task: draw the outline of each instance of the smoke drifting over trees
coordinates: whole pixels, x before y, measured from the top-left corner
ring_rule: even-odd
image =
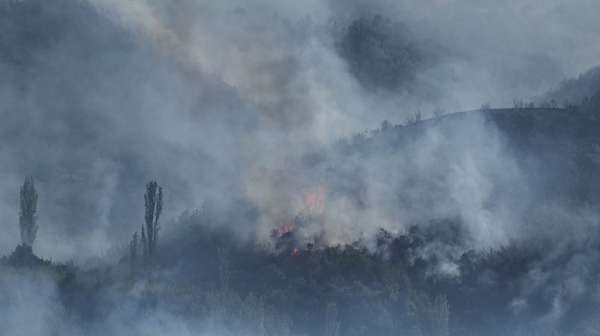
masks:
[[[596,0],[408,1],[236,1],[0,0],[0,225],[0,334],[56,335],[400,335],[594,335],[598,328],[600,153],[599,4]]]

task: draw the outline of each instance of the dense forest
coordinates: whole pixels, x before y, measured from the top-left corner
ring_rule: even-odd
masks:
[[[524,6],[516,19],[493,6],[476,8],[457,21],[430,20],[415,3],[395,12],[388,3],[346,4],[336,1],[303,5],[257,1],[219,5],[199,2],[44,0],[0,0],[0,226],[0,335],[320,335],[331,336],[376,335],[448,336],[453,335],[598,335],[600,331],[600,70],[597,66],[548,90],[525,90],[534,81],[523,71],[511,77],[501,61],[507,54],[488,50],[487,38],[505,43],[515,67],[540,63],[529,75],[554,63],[558,74],[569,71],[530,48],[523,57],[517,28],[513,42],[483,32],[467,51],[462,37],[451,39],[449,26],[460,32],[477,18],[488,19],[499,29],[512,23],[522,29],[572,13],[559,4],[537,22],[536,11]],[[569,44],[579,56],[591,50],[587,34]],[[521,98],[492,87],[492,83],[524,90]],[[462,13],[463,1],[439,3],[440,8]],[[473,106],[462,113],[454,107]],[[493,81],[500,71],[506,78]]]

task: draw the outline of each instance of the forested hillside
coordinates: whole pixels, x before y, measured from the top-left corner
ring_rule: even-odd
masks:
[[[393,145],[385,155],[413,155],[403,151],[423,134],[435,130],[452,133],[456,126],[466,127],[474,120],[482,119],[498,127],[519,164],[527,168],[527,178],[542,186],[527,210],[526,220],[535,224],[535,234],[482,250],[473,247],[464,218],[432,218],[424,222],[415,221],[406,232],[393,233],[381,228],[374,237],[364,236],[351,243],[329,246],[317,238],[306,244],[305,237],[297,235],[303,228],[325,220],[327,208],[317,211],[309,206],[287,226],[274,229],[270,240],[240,244],[234,233],[220,223],[227,208],[217,203],[207,203],[199,210],[182,215],[158,245],[156,258],[149,266],[141,250],[135,254],[127,247],[118,263],[86,267],[41,259],[32,254],[31,248],[23,245],[2,259],[4,284],[36,274],[57,285],[56,301],[64,310],[50,312],[50,333],[64,331],[85,333],[96,324],[117,319],[131,319],[139,324],[183,323],[200,332],[223,334],[259,334],[408,335],[529,334],[539,332],[537,322],[556,309],[557,299],[566,306],[550,329],[559,334],[593,335],[597,327],[595,288],[599,285],[597,230],[586,226],[583,218],[567,217],[541,209],[545,203],[583,213],[598,201],[599,149],[598,121],[587,115],[561,110],[524,110],[508,109],[458,113],[414,124],[379,130],[368,139],[333,147],[322,157],[322,161],[349,159],[354,155],[375,156],[374,150],[383,142]],[[4,293],[7,300],[14,300],[23,294]],[[236,208],[244,208],[244,201],[239,199]],[[544,167],[552,167],[552,173],[544,172]],[[117,322],[113,328],[125,327]],[[580,233],[564,233],[586,229]],[[136,326],[135,332],[146,330]]]
[[[460,336],[465,335],[596,335],[600,334],[600,72],[597,67],[539,97],[512,97],[516,91],[531,96],[563,72],[583,66],[562,62],[573,57],[582,62],[594,51],[595,17],[572,18],[598,8],[590,1],[536,3],[442,1],[425,5],[413,1],[319,2],[268,1],[178,2],[90,0],[0,0],[0,226],[0,335],[307,335],[343,336],[362,335]]]
[[[578,110],[585,113],[591,113],[597,115],[600,113],[600,92],[598,88],[600,87],[600,67],[595,67],[575,78],[567,79],[560,83],[557,89],[547,92],[543,97],[546,102],[553,101],[563,107],[567,107]]]

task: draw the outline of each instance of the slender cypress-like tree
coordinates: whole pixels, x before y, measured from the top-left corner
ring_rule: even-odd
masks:
[[[145,231],[143,226],[142,229],[142,241],[145,261],[150,267],[154,258],[158,237],[158,233],[160,229],[159,220],[162,211],[163,203],[163,196],[162,187],[158,186],[157,182],[151,180],[146,187],[146,192],[144,196],[145,202]]]
[[[130,243],[130,256],[133,264],[135,264],[137,259],[138,245],[138,233],[136,232],[132,235],[132,239]]]
[[[144,225],[142,225],[141,232],[141,238],[142,258],[142,262],[144,267],[147,267],[147,261],[149,257],[148,248],[147,237],[146,239],[145,229]]]
[[[138,237],[139,237],[137,232],[136,232],[132,235],[132,239],[130,243],[130,261],[131,273],[134,278],[137,274],[138,268],[138,259],[139,241]]]
[[[38,229],[36,212],[38,195],[35,189],[34,184],[33,177],[29,176],[26,177],[23,185],[20,190],[20,202],[19,225],[21,236],[21,243],[30,247],[31,247],[36,238],[36,236]]]

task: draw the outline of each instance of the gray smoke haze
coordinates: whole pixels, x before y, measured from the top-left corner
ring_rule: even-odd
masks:
[[[598,63],[600,26],[593,14],[600,10],[598,1],[339,1],[181,1],[177,2],[96,0],[88,2],[101,14],[88,21],[72,13],[64,32],[40,41],[10,34],[19,28],[5,22],[4,41],[29,41],[17,49],[4,50],[1,60],[0,107],[2,118],[0,220],[5,233],[0,238],[0,254],[8,253],[18,242],[18,191],[25,175],[34,175],[40,199],[38,207],[40,229],[34,250],[43,256],[60,259],[102,255],[114,244],[126,241],[142,224],[144,184],[154,178],[165,188],[164,227],[184,210],[200,208],[207,199],[224,200],[234,196],[246,198],[258,211],[256,218],[234,218],[241,239],[264,240],[279,221],[288,219],[305,210],[303,186],[314,192],[320,183],[327,198],[323,225],[328,243],[349,241],[373,233],[379,226],[402,231],[415,221],[455,214],[466,221],[475,247],[505,242],[527,229],[521,227],[534,186],[529,184],[496,130],[482,119],[470,121],[465,129],[433,130],[407,146],[408,155],[385,155],[394,143],[373,144],[373,155],[366,161],[359,156],[315,165],[306,170],[290,164],[305,154],[317,152],[339,138],[378,128],[383,119],[398,124],[419,108],[427,118],[437,104],[449,112],[477,108],[486,101],[495,107],[508,106],[514,97],[526,98],[547,91],[564,78],[575,75]],[[417,74],[419,85],[415,92],[381,90],[373,92],[362,87],[336,49],[336,32],[362,16],[368,20],[377,14],[408,27],[415,40],[433,44],[440,53],[437,63]],[[360,190],[360,203],[343,192],[347,190]],[[437,168],[450,166],[449,175]],[[312,230],[308,226],[305,238],[310,239]],[[347,183],[356,177],[360,186]]]
[[[254,335],[249,325],[223,325],[220,321],[226,318],[222,312],[214,312],[208,320],[199,321],[178,316],[161,304],[148,311],[141,310],[143,299],[140,294],[145,290],[146,283],[140,282],[115,306],[99,307],[102,312],[102,318],[94,322],[76,320],[64,307],[59,298],[57,286],[50,276],[15,272],[8,270],[0,275],[0,283],[2,304],[0,308],[2,326],[1,330],[3,334],[16,336],[27,335],[45,336],[56,335],[74,336],[81,335],[146,335],[159,336],[176,335],[180,336],[195,335]],[[115,300],[114,293],[103,291],[102,296],[106,301]]]
[[[549,334],[573,313],[572,307],[590,297],[599,302],[598,284],[591,276],[598,266],[598,209],[560,194],[570,171],[580,172],[568,162],[570,146],[548,141],[548,151],[532,158],[519,147],[519,127],[511,134],[480,112],[459,113],[395,128],[418,110],[428,120],[437,105],[449,113],[477,109],[485,102],[496,108],[510,106],[514,98],[528,99],[556,88],[562,79],[573,77],[600,63],[600,2],[593,0],[549,1],[542,0],[310,1],[267,0],[223,1],[88,0],[20,1],[23,12],[10,12],[10,0],[0,2],[0,58],[0,256],[10,253],[19,242],[19,189],[26,175],[33,175],[38,195],[39,233],[33,248],[36,255],[62,261],[73,259],[85,268],[104,256],[122,258],[124,246],[143,223],[145,183],[154,179],[164,188],[165,200],[160,243],[175,245],[189,210],[216,220],[209,225],[230,227],[241,243],[265,242],[280,225],[295,225],[294,241],[302,250],[310,242],[320,247],[353,242],[389,257],[376,240],[380,228],[406,234],[414,224],[437,237],[410,251],[412,259],[437,260],[425,274],[460,280],[462,255],[468,250],[490,251],[512,244],[526,255],[544,252],[511,280],[510,304],[501,308],[523,318],[522,328],[511,331],[515,335]],[[167,301],[147,306],[146,295],[156,289],[138,278],[130,291],[107,286],[99,293],[94,322],[78,321],[62,304],[70,299],[68,285],[23,270],[0,273],[0,322],[2,332],[12,335],[252,335],[238,315],[227,321],[226,307],[207,314],[214,320],[192,321],[175,313]],[[423,59],[399,87],[369,86],[357,76],[355,59],[343,55],[348,29],[360,18],[372,26],[379,19],[409,42],[405,45],[386,44],[398,55],[412,50]],[[473,287],[504,290],[503,273],[478,272]],[[170,278],[169,272],[185,272],[184,265],[178,263],[154,276]],[[552,301],[552,308],[539,314],[537,301]],[[382,60],[389,56],[383,47],[368,51]],[[460,223],[456,233],[450,225],[439,225],[440,219]],[[365,63],[361,69],[389,69],[379,64]],[[234,302],[251,311],[251,298]],[[566,164],[549,166],[535,160],[541,156],[549,162]],[[27,4],[44,9],[27,11]],[[193,272],[203,273],[211,264]],[[207,291],[202,298],[217,294]]]

